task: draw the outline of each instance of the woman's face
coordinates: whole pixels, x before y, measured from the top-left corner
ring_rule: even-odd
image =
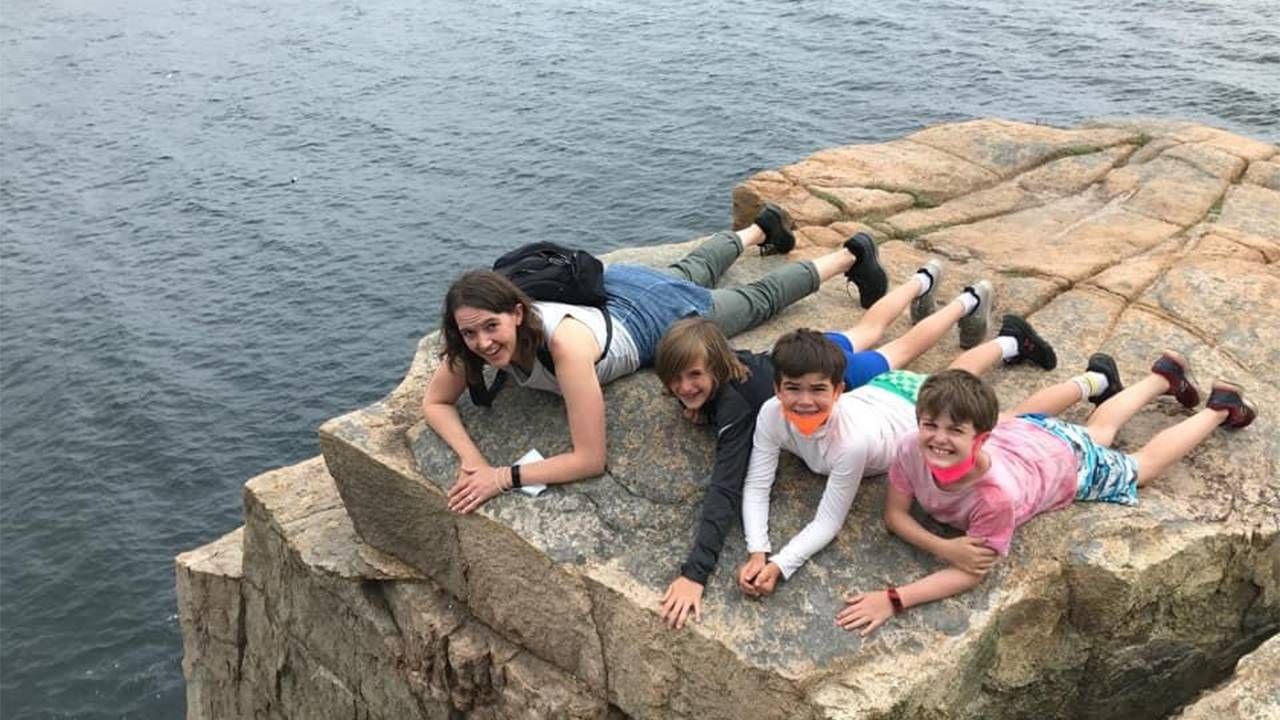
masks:
[[[463,305],[455,311],[454,318],[462,338],[468,349],[487,363],[499,368],[504,368],[512,363],[516,349],[517,331],[523,319],[523,306],[517,305],[511,312],[495,312]]]

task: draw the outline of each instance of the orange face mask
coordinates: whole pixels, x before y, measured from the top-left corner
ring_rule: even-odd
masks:
[[[797,431],[806,436],[811,436],[827,421],[831,414],[831,410],[829,409],[821,413],[801,415],[787,411],[783,413],[785,418]]]

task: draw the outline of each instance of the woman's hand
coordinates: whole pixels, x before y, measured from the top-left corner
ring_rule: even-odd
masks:
[[[682,629],[691,612],[696,622],[701,622],[701,605],[704,589],[704,585],[682,576],[675,579],[669,586],[661,602],[662,614],[662,620],[672,629]]]
[[[967,536],[959,536],[945,541],[941,559],[953,566],[969,574],[983,577],[995,564],[997,553],[986,545],[985,541],[979,538]]]
[[[510,468],[495,468],[486,464],[469,467],[465,465],[460,468],[457,479],[448,494],[449,509],[460,514],[470,513],[494,497],[504,492],[510,485]]]
[[[876,591],[869,593],[846,594],[844,598],[846,605],[836,616],[835,621],[838,626],[847,631],[859,630],[860,637],[866,637],[886,622],[894,614],[892,604],[886,591]]]

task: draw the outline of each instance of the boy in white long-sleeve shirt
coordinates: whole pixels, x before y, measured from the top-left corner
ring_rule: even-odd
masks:
[[[898,369],[877,375],[868,383],[848,393],[843,393],[847,353],[816,330],[801,329],[782,336],[771,352],[776,396],[763,403],[757,419],[751,456],[743,488],[743,524],[749,556],[738,572],[739,588],[747,595],[757,597],[772,594],[780,577],[788,578],[813,555],[829,543],[841,528],[863,476],[887,473],[901,438],[916,429],[915,396],[926,375]],[[814,518],[778,552],[772,555],[768,531],[770,495],[781,449],[799,456],[811,471],[829,476]],[[1023,354],[1003,355],[995,341],[974,348],[957,358],[950,366],[980,374],[1004,358],[1007,363],[1027,359],[1049,370],[1056,362],[1051,347],[1020,318],[1008,316],[1005,325],[1017,321],[1026,340]]]

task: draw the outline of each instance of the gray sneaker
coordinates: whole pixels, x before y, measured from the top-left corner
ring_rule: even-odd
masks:
[[[943,267],[940,261],[936,259],[931,259],[916,272],[925,272],[932,278],[932,284],[929,291],[915,298],[910,305],[910,317],[913,325],[931,314],[936,310],[936,292],[941,283]]]
[[[973,312],[959,321],[959,344],[961,348],[966,349],[974,347],[982,343],[986,338],[990,324],[993,306],[994,287],[990,281],[984,280],[965,288],[965,292],[972,292],[979,300],[979,305]]]

